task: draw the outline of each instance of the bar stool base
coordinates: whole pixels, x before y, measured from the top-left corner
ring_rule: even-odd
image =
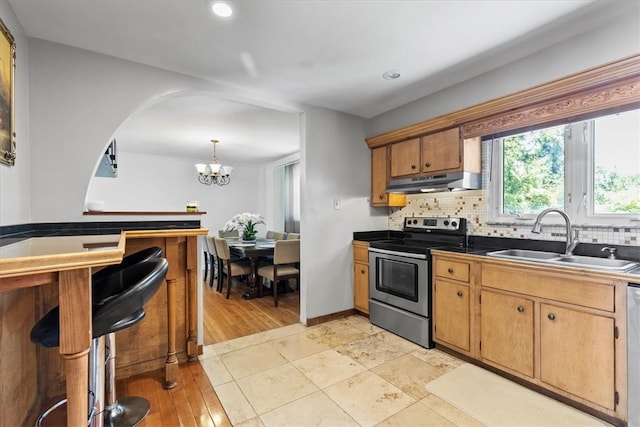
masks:
[[[104,427],[133,427],[138,425],[150,411],[150,402],[144,398],[127,396],[119,399],[118,400],[114,408],[105,410],[104,421]]]

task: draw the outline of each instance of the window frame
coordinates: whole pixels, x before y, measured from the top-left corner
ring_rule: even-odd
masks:
[[[565,132],[564,169],[565,178],[564,197],[564,210],[571,219],[573,225],[584,227],[640,227],[640,213],[600,214],[594,214],[594,176],[595,171],[594,136],[594,121],[597,117],[566,124]],[[488,199],[489,210],[488,217],[489,223],[511,225],[533,223],[538,214],[507,214],[503,212],[504,206],[504,176],[503,139],[526,131],[516,130],[488,140],[489,170],[489,183],[486,187],[490,193]],[[544,221],[551,225],[563,225],[565,221],[558,215],[553,215]],[[557,126],[552,123],[547,126],[537,126],[536,129]]]

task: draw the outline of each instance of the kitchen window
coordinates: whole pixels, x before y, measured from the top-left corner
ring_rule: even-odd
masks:
[[[542,210],[553,207],[564,210],[576,225],[640,225],[640,186],[640,110],[631,110],[571,123],[513,132],[488,139],[490,178],[490,221],[498,223],[515,223],[532,220]]]

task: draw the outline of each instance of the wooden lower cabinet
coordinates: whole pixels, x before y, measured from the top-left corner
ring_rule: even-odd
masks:
[[[532,378],[534,377],[534,304],[532,300],[494,292],[481,290],[481,345],[480,349],[482,360],[486,362],[492,362],[500,366]]]
[[[353,281],[354,291],[354,308],[362,313],[369,314],[369,275],[368,252],[369,243],[367,242],[353,241],[354,259],[354,277]]]
[[[625,422],[627,418],[626,301],[627,278],[587,270],[567,269],[491,259],[486,257],[433,251],[433,318],[434,340],[438,344],[561,396],[593,412]]]
[[[470,347],[470,325],[469,286],[467,285],[436,279],[434,283],[433,295],[434,301],[434,337],[437,341],[452,345],[469,353]]]
[[[614,319],[549,304],[541,304],[540,329],[540,379],[545,383],[612,410],[615,408],[615,382]]]

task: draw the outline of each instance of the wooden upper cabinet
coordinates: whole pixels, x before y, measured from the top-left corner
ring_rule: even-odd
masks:
[[[388,171],[389,169],[388,158],[388,146],[371,149],[371,206],[406,206],[406,195],[402,194],[391,194],[385,193],[388,185],[389,177]]]
[[[415,138],[413,139],[396,143],[390,145],[390,176],[393,178],[405,176],[420,175],[421,171],[420,165],[421,161],[421,138]]]
[[[421,174],[428,174],[437,172],[454,171],[460,170],[462,159],[460,134],[458,128],[453,128],[448,130],[428,135],[422,137],[421,146]]]
[[[456,127],[443,131],[396,143],[390,144],[390,178],[408,177],[460,171],[480,172],[480,139],[461,141],[459,128]]]
[[[386,206],[388,197],[385,191],[388,183],[387,168],[387,146],[371,149],[371,204],[375,206],[381,205],[382,206]]]

